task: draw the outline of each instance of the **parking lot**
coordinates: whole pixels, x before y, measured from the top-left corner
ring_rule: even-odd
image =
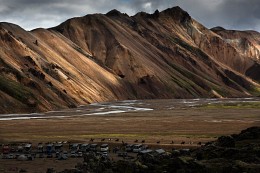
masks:
[[[53,168],[58,171],[61,170],[74,168],[76,164],[81,162],[84,160],[83,156],[87,153],[95,153],[95,157],[105,157],[115,161],[122,159],[127,159],[131,160],[136,158],[138,154],[142,151],[147,152],[154,151],[152,150],[148,150],[148,146],[144,144],[135,144],[109,143],[111,144],[103,143],[78,143],[58,142],[56,143],[40,143],[36,144],[26,143],[18,143],[2,144],[0,148],[1,149],[0,164],[0,172],[18,172],[21,170],[25,170],[29,172],[39,173],[44,172],[49,168]]]

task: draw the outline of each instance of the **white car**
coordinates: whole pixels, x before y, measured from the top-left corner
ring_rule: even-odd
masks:
[[[77,157],[83,157],[83,153],[82,152],[78,152],[77,155]]]
[[[108,144],[102,144],[100,147],[100,151],[103,152],[108,152],[109,148]]]

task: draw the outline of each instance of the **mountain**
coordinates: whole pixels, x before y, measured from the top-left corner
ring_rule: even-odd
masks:
[[[218,29],[218,27],[217,27],[210,29],[214,32],[221,36],[224,40],[230,44],[241,54],[252,59],[257,62],[248,69],[246,70],[245,74],[259,83],[260,81],[260,69],[259,65],[260,57],[260,35],[258,32],[254,31],[238,31],[232,30]]]
[[[208,29],[194,19],[179,7],[174,7],[160,12],[156,11],[152,14],[141,12],[131,17],[114,9],[106,14],[96,14],[70,19],[56,27],[48,29],[37,29],[30,31],[26,31],[17,25],[8,23],[0,23],[0,108],[0,113],[19,112],[29,112],[44,111],[63,108],[74,107],[81,104],[106,101],[130,99],[192,98],[205,97],[244,97],[259,96],[260,91],[259,72],[259,50],[259,43],[260,33],[253,31],[228,31],[220,27]]]

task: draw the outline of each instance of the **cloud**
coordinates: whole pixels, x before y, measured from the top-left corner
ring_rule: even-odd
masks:
[[[117,9],[122,12],[132,15],[138,12],[143,11],[150,13],[152,13],[157,9],[160,11],[175,6],[179,6],[191,14],[197,20],[208,27],[221,26],[231,29],[254,29],[260,31],[260,0],[159,0],[84,0],[73,0],[75,1],[67,0],[0,0],[0,21],[4,21],[18,24],[19,25],[26,29],[33,29],[38,27],[42,27],[46,28],[55,26],[72,17],[83,16],[87,14],[100,13],[106,13],[113,9]]]
[[[225,19],[223,23],[224,26],[224,22],[227,23],[229,22],[230,27],[237,27],[242,29],[244,28],[248,28],[256,29],[260,30],[259,26],[260,22],[260,1],[258,0],[246,0],[248,1],[240,0],[226,0],[222,5],[220,9],[221,9],[222,18]]]
[[[75,1],[67,0],[9,0],[0,0],[1,7],[0,8],[0,21],[5,21],[13,23],[16,23],[21,26],[27,29],[33,29],[39,27],[52,27],[59,24],[64,21],[70,18],[79,16],[83,16],[87,14],[98,13],[103,13],[108,11],[113,8],[116,3],[118,7],[123,2],[119,0],[113,0],[109,1],[105,0],[73,0]]]
[[[252,29],[260,31],[260,0],[195,0],[197,1],[191,0],[176,0],[176,4],[188,11],[191,15],[193,17],[203,24],[209,27],[220,26],[230,29],[242,29],[240,30]]]

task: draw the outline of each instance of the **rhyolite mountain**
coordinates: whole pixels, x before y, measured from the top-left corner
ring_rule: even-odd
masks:
[[[112,10],[106,14],[95,14],[70,19],[55,27],[47,29],[38,29],[27,31],[17,25],[8,23],[0,23],[0,113],[21,112],[34,112],[73,107],[78,105],[96,102],[131,99],[145,99],[219,97],[244,97],[259,96],[260,88],[260,33],[253,31],[230,31],[220,27],[208,29],[194,19],[179,7],[174,7],[160,12],[156,11],[152,14],[141,12],[133,16],[129,16],[116,10]]]

